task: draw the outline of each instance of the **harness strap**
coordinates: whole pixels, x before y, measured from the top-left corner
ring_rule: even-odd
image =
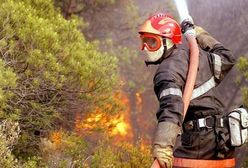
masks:
[[[224,158],[226,154],[230,149],[227,145],[228,144],[226,144],[229,138],[229,135],[228,130],[223,129],[219,128],[216,128],[215,130],[217,137],[217,143],[218,141],[217,146],[218,151],[217,153],[217,157],[222,159]]]
[[[230,159],[218,160],[204,160],[192,159],[178,158],[174,158],[174,160],[173,167],[176,168],[234,168],[235,166],[235,160],[234,158]]]
[[[186,131],[193,130],[199,130],[201,128],[222,128],[224,124],[223,118],[217,118],[217,116],[206,116],[208,117],[198,119],[196,120],[191,120],[183,123],[184,128]]]

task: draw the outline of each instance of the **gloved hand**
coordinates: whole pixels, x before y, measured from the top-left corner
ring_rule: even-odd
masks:
[[[158,124],[154,140],[153,147],[153,157],[159,161],[161,167],[164,168],[171,168],[173,164],[173,148],[175,144],[177,136],[180,132],[180,128],[177,124],[170,122],[160,122]]]
[[[205,31],[202,27],[195,25],[196,37],[204,33],[206,33],[206,29]]]
[[[196,33],[194,28],[194,24],[193,20],[191,16],[189,16],[185,18],[182,22],[180,26],[181,26],[181,30],[183,34],[187,37],[187,36],[191,36],[196,37]]]
[[[215,39],[205,30],[201,27],[199,26],[195,26],[196,36],[197,41],[201,48],[207,51],[210,51],[215,45],[221,43],[219,42]]]
[[[161,168],[172,168],[173,164],[173,150],[171,146],[168,146],[164,147],[159,145],[154,145],[153,156],[156,160],[157,159]]]

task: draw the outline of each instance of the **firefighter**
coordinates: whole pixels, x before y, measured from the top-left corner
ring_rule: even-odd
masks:
[[[216,88],[233,66],[235,62],[234,57],[231,52],[202,28],[194,26],[192,22],[190,28],[184,28],[184,35],[188,35],[196,37],[199,47],[199,64],[196,81],[190,103],[185,118],[183,118],[183,112],[184,106],[182,98],[189,65],[189,50],[187,45],[181,45],[183,39],[180,25],[170,16],[163,13],[159,13],[148,18],[141,27],[139,31],[142,44],[142,49],[145,53],[145,61],[146,65],[159,65],[153,80],[155,93],[159,102],[159,108],[156,114],[158,122],[153,143],[153,156],[159,163],[161,168],[182,167],[204,167],[204,163],[209,167],[225,167],[225,164],[233,168],[235,164],[234,155],[234,148],[229,145],[227,141],[228,135],[227,127],[223,119],[223,116],[225,107],[220,94]]]

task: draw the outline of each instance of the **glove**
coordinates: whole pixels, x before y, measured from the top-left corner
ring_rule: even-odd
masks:
[[[159,162],[161,167],[164,168],[171,168],[173,164],[173,148],[175,144],[177,136],[180,132],[180,128],[177,124],[170,122],[160,122],[158,124],[154,140],[153,147],[153,157],[157,159]]]
[[[199,26],[195,26],[196,36],[197,41],[201,48],[207,51],[209,51],[213,49],[213,48],[216,44],[220,44],[220,42],[219,42],[215,39],[205,30],[201,27]]]
[[[195,25],[196,37],[197,37],[202,34],[205,33],[206,33],[206,29],[205,31],[202,27]]]
[[[158,161],[161,168],[172,168],[173,164],[173,150],[171,146],[163,147],[159,145],[154,145],[154,149],[153,153],[154,159],[155,157]]]
[[[191,36],[196,37],[196,33],[194,28],[194,24],[193,20],[191,16],[188,16],[187,18],[182,21],[181,26],[181,30],[183,34],[187,37],[187,36]]]

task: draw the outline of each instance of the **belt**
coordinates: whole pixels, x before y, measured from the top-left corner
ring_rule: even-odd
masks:
[[[174,158],[173,167],[176,168],[234,168],[235,166],[235,160],[234,158],[230,159],[216,160],[208,160],[192,159],[178,158]]]
[[[220,127],[224,127],[224,119],[222,117],[214,116],[207,116],[207,117],[194,120],[186,121],[183,125],[185,130],[187,131],[200,130],[202,128],[214,128],[216,126]]]

